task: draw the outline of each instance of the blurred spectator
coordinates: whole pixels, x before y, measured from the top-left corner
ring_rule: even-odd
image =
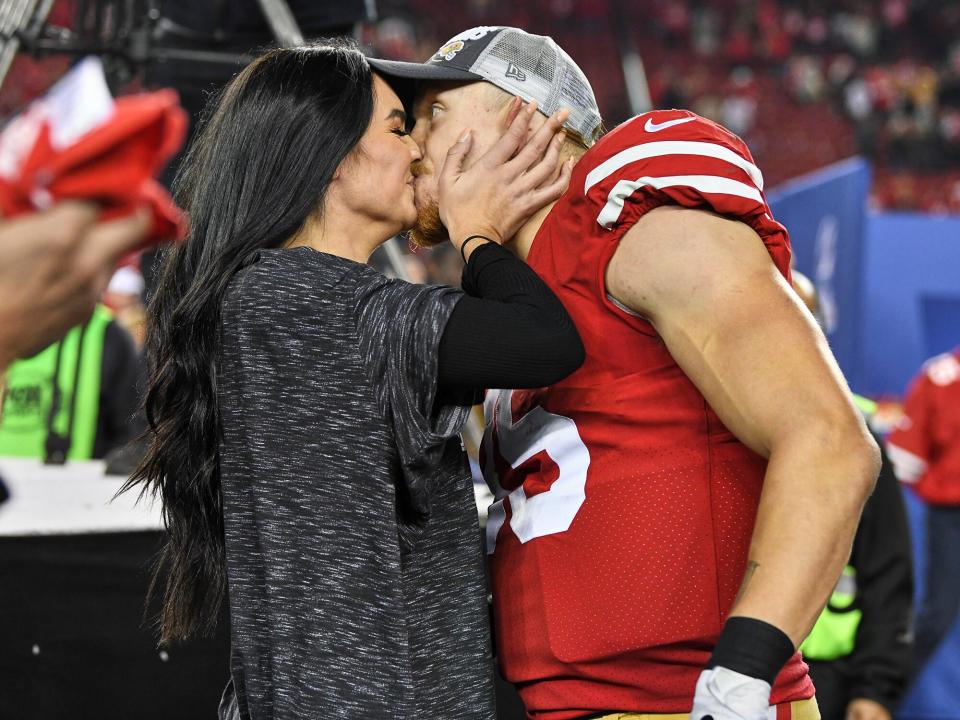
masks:
[[[114,271],[103,297],[103,304],[111,310],[115,315],[130,307],[141,303],[141,299],[144,288],[144,281],[140,271],[128,264]]]
[[[821,63],[817,57],[811,56],[794,56],[788,64],[787,82],[793,97],[800,103],[810,103],[819,102],[823,97],[826,85]]]
[[[89,320],[69,331],[62,340],[58,340],[31,357],[15,361],[7,370],[7,387],[0,429],[0,456],[32,457],[56,463],[104,457],[108,451],[128,443],[142,428],[135,418],[138,407],[143,371],[139,354],[130,336],[114,319],[105,307],[97,306]]]
[[[721,26],[719,14],[716,9],[708,5],[702,5],[693,11],[691,18],[691,45],[695,53],[702,56],[712,56],[717,52],[720,46]]]
[[[399,18],[386,18],[377,24],[374,42],[384,57],[406,61],[419,61],[414,29],[407,20]]]
[[[753,71],[746,67],[737,67],[732,71],[725,95],[721,105],[721,123],[737,135],[746,137],[753,128],[755,123],[758,101]]]
[[[879,28],[875,18],[869,16],[869,6],[861,7],[851,12],[841,10],[831,19],[832,31],[840,43],[854,52],[858,57],[867,58],[872,57],[875,53],[877,44]]]
[[[668,45],[675,46],[688,41],[691,20],[689,9],[685,3],[672,2],[660,3],[660,15],[665,39]]]
[[[103,304],[111,310],[116,320],[131,336],[138,350],[143,349],[145,338],[145,308],[143,303],[144,279],[139,270],[132,266],[127,265],[120,268],[113,275],[103,297]]]
[[[651,95],[656,107],[667,109],[688,107],[687,99],[683,86],[674,69],[670,66],[664,66],[657,71],[650,83]]]
[[[747,62],[753,57],[753,45],[749,22],[742,20],[736,23],[729,33],[724,43],[724,53],[727,60],[732,63],[742,63]]]
[[[927,505],[927,568],[925,590],[917,616],[915,668],[918,673],[954,623],[960,608],[960,348],[928,360],[921,371],[912,381],[905,400],[903,419],[889,437],[887,450],[899,479],[910,486]]]

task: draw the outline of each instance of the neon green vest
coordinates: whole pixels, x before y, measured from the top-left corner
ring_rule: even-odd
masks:
[[[85,460],[92,456],[98,416],[103,348],[105,331],[112,317],[106,308],[98,306],[87,324],[73,328],[61,341],[52,344],[31,358],[14,362],[7,371],[7,387],[3,399],[3,413],[0,422],[0,456],[13,456],[46,459],[49,439],[64,438],[65,442],[50,444],[65,449],[69,442],[66,459]],[[55,374],[58,399],[57,408],[50,418],[55,392]],[[52,453],[51,461],[63,460]],[[50,428],[56,436],[50,438]]]
[[[857,595],[856,570],[848,565],[844,570],[830,599],[811,632],[800,648],[805,658],[821,661],[830,661],[851,654],[855,647],[857,631],[862,617],[862,611],[853,606]]]

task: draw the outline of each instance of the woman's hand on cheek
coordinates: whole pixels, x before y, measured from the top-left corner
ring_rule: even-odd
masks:
[[[452,242],[458,247],[468,235],[480,234],[500,244],[511,238],[527,220],[542,208],[558,199],[568,187],[571,171],[570,163],[560,163],[560,151],[564,138],[562,126],[568,114],[565,109],[556,113],[531,135],[528,130],[536,109],[536,103],[531,103],[518,112],[513,107],[510,113],[515,115],[507,130],[491,149],[465,170],[464,162],[472,146],[472,133],[467,129],[449,150],[439,177],[438,188],[440,215]]]

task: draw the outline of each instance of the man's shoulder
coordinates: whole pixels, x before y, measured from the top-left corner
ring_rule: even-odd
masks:
[[[747,147],[740,138],[716,123],[686,110],[656,110],[632,118],[605,135],[578,162],[571,180],[571,192],[583,199],[583,204],[596,212],[597,224],[606,229],[635,222],[638,217],[653,207],[664,204],[706,207],[722,214],[734,216],[764,214],[767,210],[762,194],[764,180]]]
[[[730,157],[719,148],[724,148],[753,164],[747,147],[741,138],[714,121],[684,109],[653,110],[628,119],[600,138],[585,154],[581,162],[586,161],[586,166],[592,169],[607,163],[607,168],[619,167],[612,160],[620,161],[625,164],[639,160],[650,160],[658,158],[688,159]],[[594,176],[593,182],[599,182],[599,177]],[[716,148],[705,147],[712,145]]]

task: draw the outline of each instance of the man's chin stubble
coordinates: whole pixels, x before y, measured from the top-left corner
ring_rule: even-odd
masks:
[[[418,204],[417,208],[418,214],[417,222],[409,232],[409,239],[415,246],[427,248],[435,246],[447,241],[447,231],[440,218],[437,203],[430,203],[422,206]]]

